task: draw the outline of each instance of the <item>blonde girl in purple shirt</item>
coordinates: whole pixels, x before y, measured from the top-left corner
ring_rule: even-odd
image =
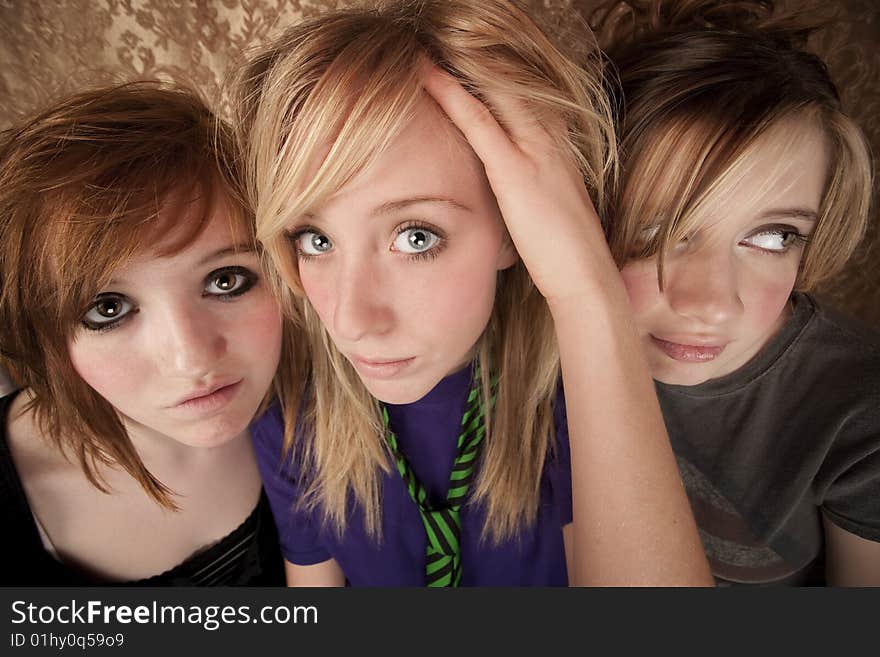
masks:
[[[321,561],[287,562],[290,585],[387,584],[395,580],[354,578],[344,565],[347,538],[358,531],[377,545],[396,540],[383,489],[396,476],[411,479],[391,441],[397,426],[386,426],[383,409],[420,402],[448,377],[468,367],[480,372],[472,394],[485,400],[484,439],[461,512],[480,506],[486,518],[477,535],[461,535],[462,551],[488,549],[532,532],[542,504],[542,472],[553,457],[554,403],[561,376],[571,449],[572,520],[560,528],[568,584],[699,584],[711,582],[635,332],[625,293],[593,205],[605,205],[605,177],[614,173],[616,158],[608,104],[601,90],[594,51],[586,71],[563,54],[515,2],[479,1],[382,2],[321,15],[294,27],[252,57],[242,75],[239,121],[260,238],[280,293],[311,339],[312,372],[283,371],[303,387],[303,404],[283,398],[284,436],[262,471],[276,485],[275,516],[283,534],[290,511],[305,513],[313,534],[336,537]],[[472,562],[447,555],[461,582],[484,583]],[[409,556],[431,575],[431,539]],[[432,532],[434,508],[423,513],[426,537]],[[282,441],[289,457],[280,466]],[[262,429],[281,434],[279,423]]]

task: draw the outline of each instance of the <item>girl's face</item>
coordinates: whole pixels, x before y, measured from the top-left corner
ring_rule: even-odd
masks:
[[[426,99],[419,104],[415,119],[364,174],[287,230],[299,259],[299,272],[305,292],[339,351],[349,360],[372,395],[387,403],[407,403],[420,399],[444,377],[467,363],[473,357],[473,348],[489,320],[494,301],[497,271],[512,265],[517,257],[507,235],[497,206],[478,160],[432,103]]]
[[[694,385],[731,373],[751,359],[781,327],[787,316],[787,303],[796,281],[805,240],[814,228],[826,180],[829,160],[823,136],[814,128],[803,140],[786,148],[780,157],[780,146],[770,141],[756,150],[743,177],[723,200],[716,215],[707,219],[687,240],[671,248],[664,262],[664,289],[659,290],[656,258],[629,262],[622,271],[653,377],[661,382],[680,385]]]
[[[195,241],[178,254],[162,258],[146,251],[113,272],[113,281],[96,296],[68,348],[72,363],[82,379],[118,410],[132,436],[161,434],[187,446],[216,447],[240,435],[247,427],[269,387],[279,360],[281,339],[281,313],[261,276],[258,255],[244,245],[234,243],[223,204],[216,204],[207,226]],[[186,222],[194,208],[190,205],[180,222]]]

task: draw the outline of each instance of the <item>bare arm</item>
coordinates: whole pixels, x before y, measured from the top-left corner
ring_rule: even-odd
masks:
[[[297,565],[285,560],[285,570],[288,587],[341,587],[345,585],[345,577],[337,562],[333,558],[317,564],[306,566]]]
[[[826,577],[828,585],[835,586],[876,587],[880,586],[880,542],[871,541],[860,537],[839,527],[827,518],[823,517],[826,543]]]
[[[642,353],[628,322],[624,305],[617,307],[609,300],[597,303],[595,294],[590,304],[569,301],[554,308],[562,366],[571,449],[572,485],[574,520],[569,547],[573,552],[571,580],[577,584],[692,585],[713,584],[665,429],[653,385],[641,357]]]
[[[434,67],[426,70],[424,86],[465,136],[482,161],[512,239],[535,284],[547,300],[554,318],[560,353],[571,450],[573,509],[574,523],[565,533],[570,585],[709,585],[713,582],[667,436],[653,386],[633,325],[628,298],[578,169],[554,145],[548,133],[524,108],[507,98],[491,98],[511,132],[505,132],[484,105],[466,91],[449,75]]]

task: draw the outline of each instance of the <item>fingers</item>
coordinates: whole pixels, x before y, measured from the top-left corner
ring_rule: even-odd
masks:
[[[486,91],[488,99],[506,128],[502,128],[489,109],[478,99],[466,91],[454,77],[426,60],[423,76],[423,86],[463,134],[479,157],[486,164],[498,157],[509,158],[521,152],[527,153],[543,150],[551,142],[548,133],[525,104],[519,99],[503,94]]]
[[[507,160],[516,156],[516,146],[485,105],[465,90],[457,80],[434,64],[426,63],[423,78],[423,87],[463,134],[479,158],[487,165],[496,158]]]
[[[486,90],[485,94],[506,128],[513,142],[518,146],[519,150],[529,153],[542,150],[550,141],[550,137],[544,127],[537,119],[534,112],[530,110],[522,100],[511,96]]]

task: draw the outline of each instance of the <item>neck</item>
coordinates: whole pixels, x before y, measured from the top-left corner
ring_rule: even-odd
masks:
[[[146,468],[158,476],[160,472],[204,465],[210,467],[216,460],[225,458],[230,452],[238,450],[249,444],[249,433],[247,429],[236,436],[220,445],[207,447],[187,444],[127,418],[123,418],[124,425],[134,448]]]

